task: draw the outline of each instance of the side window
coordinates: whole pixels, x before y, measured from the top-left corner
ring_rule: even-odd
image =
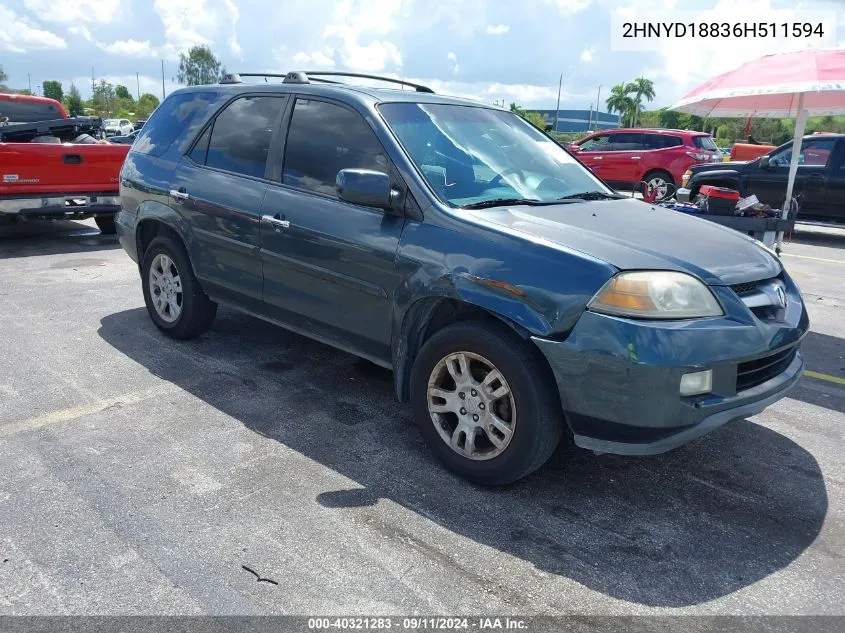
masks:
[[[286,100],[280,97],[258,96],[249,96],[237,99],[227,106],[217,117],[213,124],[205,162],[207,166],[232,172],[257,177],[263,177],[273,135],[282,113]]]
[[[332,196],[336,195],[335,184],[338,171],[348,168],[370,169],[387,173],[389,167],[386,155],[374,133],[359,114],[342,106],[319,101],[298,99],[295,105],[286,141],[282,178],[284,184]]]
[[[836,142],[834,139],[807,139],[803,141],[801,150],[798,161],[799,166],[803,165],[810,166],[825,166],[833,152]],[[789,167],[791,160],[792,145],[790,145],[770,155],[770,159],[769,164],[777,167]]]
[[[155,111],[143,128],[131,151],[159,157],[170,147],[177,138],[192,138],[210,115],[216,95],[213,91],[176,93],[167,98]]]
[[[684,143],[679,137],[662,134],[649,134],[644,135],[645,141],[645,148],[653,150],[680,146]]]
[[[199,140],[195,144],[189,155],[190,159],[200,165],[205,165],[211,131],[211,126],[209,126],[203,133]]]
[[[612,135],[612,150],[617,151],[637,151],[646,149],[644,142],[644,135],[640,133],[620,133]]]
[[[581,143],[579,146],[582,151],[601,151],[607,148],[610,140],[610,136],[606,134],[595,136]]]

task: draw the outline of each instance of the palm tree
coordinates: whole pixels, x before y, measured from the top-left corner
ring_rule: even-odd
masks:
[[[655,96],[654,86],[652,80],[640,77],[625,86],[625,91],[630,94],[634,94],[634,108],[633,121],[632,125],[636,126],[639,113],[641,106],[642,98],[645,97],[648,102],[652,101]]]
[[[609,112],[616,112],[622,115],[623,123],[626,126],[630,124],[630,119],[635,107],[633,99],[629,95],[628,86],[620,83],[611,88],[610,95],[605,102]]]

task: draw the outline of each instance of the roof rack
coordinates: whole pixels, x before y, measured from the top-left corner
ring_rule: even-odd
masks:
[[[232,84],[241,83],[241,77],[265,77],[265,82],[267,77],[283,77],[283,83],[306,84],[313,82],[336,84],[343,83],[324,78],[328,77],[346,77],[370,79],[411,87],[418,92],[434,94],[432,89],[423,85],[398,79],[376,75],[335,71],[293,71],[285,74],[271,73],[231,73],[224,76],[219,83],[226,84]]]

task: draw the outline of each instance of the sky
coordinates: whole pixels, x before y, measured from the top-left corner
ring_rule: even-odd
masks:
[[[613,19],[667,20],[680,8],[697,20],[728,15],[740,21],[805,21],[816,10],[837,11],[829,45],[845,48],[845,0],[444,0],[0,0],[0,61],[12,87],[38,89],[43,80],[61,80],[66,91],[73,81],[85,97],[90,96],[92,76],[126,87],[162,96],[162,60],[166,93],[179,87],[175,80],[180,52],[196,44],[208,44],[229,71],[278,72],[313,69],[355,71],[391,75],[426,83],[439,92],[489,102],[515,102],[528,108],[555,108],[560,74],[564,76],[560,108],[587,109],[594,106],[601,86],[601,109],[611,86],[643,75],[654,81],[657,95],[647,109],[670,105],[700,82],[760,55],[811,46],[803,40],[741,39],[657,43],[646,51],[622,51],[610,41]]]

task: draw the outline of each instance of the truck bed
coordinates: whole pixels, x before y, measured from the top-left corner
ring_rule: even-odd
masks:
[[[118,178],[123,161],[131,146],[126,145],[92,144],[77,144],[0,143],[0,199],[46,195],[109,193],[116,195],[119,189]]]

